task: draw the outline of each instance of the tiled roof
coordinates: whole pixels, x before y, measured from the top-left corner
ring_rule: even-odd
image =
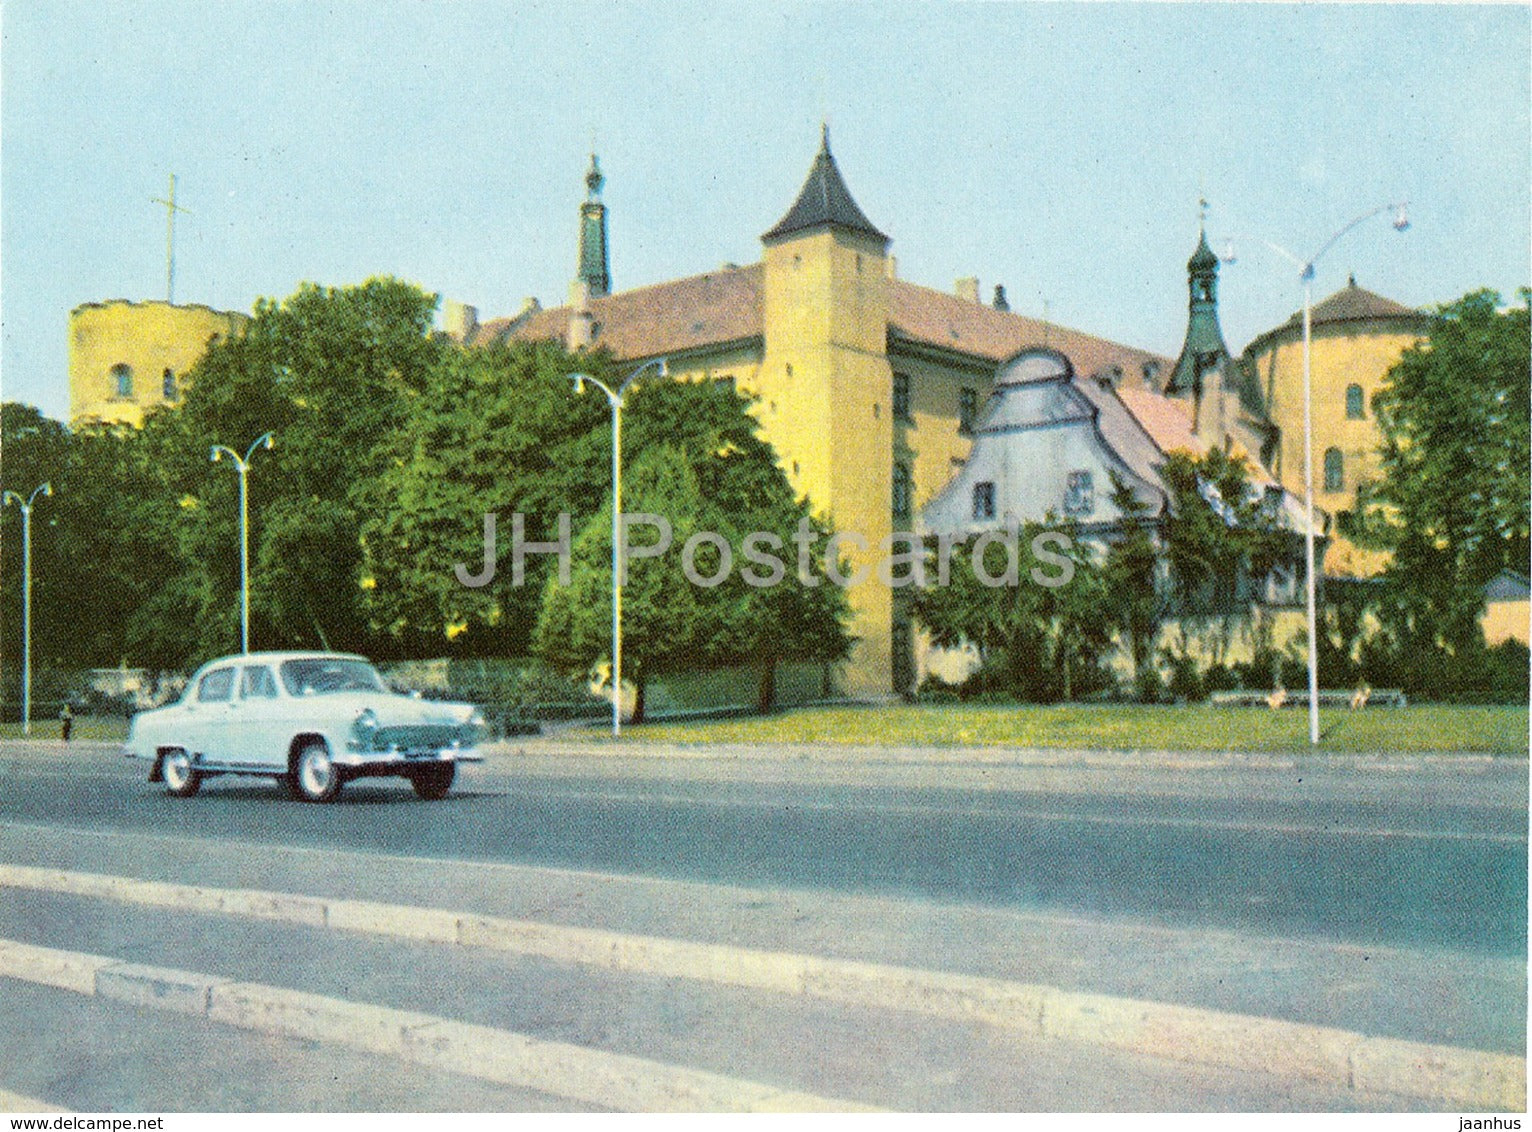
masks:
[[[1197,436],[1184,403],[1144,388],[1124,385],[1115,392],[1134,418],[1152,438],[1162,452],[1184,451],[1198,457],[1205,455],[1210,448],[1209,444]],[[1249,471],[1249,481],[1258,486],[1272,486],[1277,483],[1254,456],[1236,443],[1233,453],[1244,457]]]
[[[763,241],[775,240],[794,234],[824,227],[835,227],[871,236],[887,244],[888,238],[873,225],[853,199],[829,150],[828,131],[797,199],[780,221],[762,237]]]
[[[1127,379],[1141,380],[1143,364],[1154,363],[1164,370],[1169,361],[1162,356],[1049,323],[1019,315],[900,280],[892,280],[889,287],[889,315],[891,331],[911,341],[965,353],[999,363],[1028,347],[1046,344],[1068,356],[1077,374],[1089,376],[1118,365]]]
[[[1429,313],[1414,309],[1359,287],[1353,279],[1342,289],[1314,305],[1311,311],[1312,325],[1353,321],[1382,320],[1397,320],[1424,323],[1431,318]],[[1299,310],[1280,326],[1259,337],[1264,338],[1291,330],[1301,331],[1303,311]]]
[[[762,268],[758,265],[735,267],[592,299],[589,305],[597,331],[594,345],[608,347],[618,358],[635,359],[758,337],[763,333]],[[522,320],[498,319],[483,323],[469,340],[470,346],[510,340],[566,339],[573,308],[565,306],[536,311]]]
[[[594,344],[609,347],[618,358],[638,359],[763,336],[763,270],[760,264],[736,267],[591,299],[591,313],[599,329]],[[1127,379],[1139,380],[1144,364],[1168,365],[1164,357],[895,279],[889,285],[890,333],[911,342],[948,349],[997,363],[1044,341],[1068,355],[1078,374],[1091,375],[1117,365]],[[572,308],[565,306],[536,311],[521,319],[505,318],[486,321],[467,339],[470,346],[511,340],[566,339]]]

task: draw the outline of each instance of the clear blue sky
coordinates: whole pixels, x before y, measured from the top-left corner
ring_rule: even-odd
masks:
[[[759,236],[786,211],[811,163],[823,118],[852,194],[892,241],[901,277],[947,290],[959,275],[1004,283],[1016,308],[1138,346],[1174,354],[1185,328],[1185,263],[1196,242],[1199,195],[1211,201],[1210,235],[1238,237],[1239,261],[1222,272],[1222,324],[1236,351],[1302,303],[1295,269],[1260,244],[1271,239],[1307,257],[1350,218],[1381,202],[1407,197],[1415,226],[1401,237],[1379,220],[1356,231],[1321,262],[1316,294],[1334,292],[1354,270],[1361,285],[1411,305],[1442,303],[1483,285],[1509,295],[1530,280],[1532,11],[1527,5],[701,4],[345,1],[332,3],[14,0],[3,11],[3,370],[3,396],[66,414],[67,314],[83,301],[164,297],[164,210],[150,202],[180,177],[176,300],[241,310],[310,280],[338,286],[387,272],[479,306],[482,318],[513,312],[525,295],[560,304],[575,268],[576,210],[593,141],[606,171],[614,282],[619,290],[760,257]]]

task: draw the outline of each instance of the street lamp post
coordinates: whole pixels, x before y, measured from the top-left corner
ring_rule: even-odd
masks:
[[[31,572],[30,555],[30,527],[32,506],[38,495],[50,496],[54,493],[50,482],[45,482],[34,489],[30,496],[25,500],[16,492],[7,489],[0,498],[0,505],[7,504],[14,500],[19,507],[22,518],[23,530],[23,685],[22,701],[23,735],[30,735]]]
[[[235,451],[223,445],[213,445],[210,450],[210,462],[219,462],[223,454],[227,454],[235,463],[239,476],[240,531],[241,549],[240,565],[241,573],[241,653],[249,653],[248,530],[248,509],[247,488],[248,466],[254,452],[259,448],[271,449],[274,445],[273,433],[267,432],[254,441],[243,458]]]
[[[1303,462],[1306,526],[1306,592],[1308,649],[1309,725],[1311,747],[1319,744],[1316,583],[1314,521],[1312,409],[1312,286],[1317,262],[1345,235],[1361,224],[1386,212],[1394,211],[1393,227],[1400,233],[1409,227],[1405,203],[1389,203],[1375,208],[1357,217],[1333,234],[1317,252],[1305,261],[1281,246],[1269,241],[1262,241],[1301,268],[1300,275],[1304,296],[1303,319],[1303,385],[1304,453]]]
[[[594,384],[606,394],[612,413],[612,471],[613,493],[612,548],[612,600],[613,676],[612,728],[614,738],[621,737],[622,592],[621,469],[621,416],[626,393],[635,380],[648,369],[656,368],[661,376],[668,376],[667,360],[662,357],[647,362],[632,371],[615,391],[599,379],[584,373],[569,374],[576,394],[583,394],[586,383]]]

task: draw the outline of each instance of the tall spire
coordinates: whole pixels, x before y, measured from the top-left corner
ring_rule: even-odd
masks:
[[[856,204],[849,191],[830,151],[828,122],[822,123],[821,146],[801,191],[793,205],[777,224],[762,237],[763,241],[773,241],[806,232],[824,228],[833,228],[869,236],[886,245],[889,238],[876,228]]]
[[[1200,401],[1206,374],[1233,364],[1222,336],[1217,313],[1217,280],[1219,260],[1208,244],[1206,236],[1207,201],[1199,201],[1199,242],[1187,265],[1189,297],[1189,315],[1185,344],[1165,387],[1167,394],[1188,394]]]
[[[599,198],[605,179],[600,170],[597,156],[592,152],[586,177],[587,197],[580,208],[579,262],[576,286],[583,286],[590,297],[600,297],[610,293],[611,285],[608,253],[606,207]]]

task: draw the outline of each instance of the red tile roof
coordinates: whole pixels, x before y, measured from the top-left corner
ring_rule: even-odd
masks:
[[[889,288],[890,328],[909,340],[977,356],[997,362],[1006,360],[1025,348],[1045,343],[1068,356],[1077,374],[1086,377],[1118,365],[1128,380],[1142,380],[1142,366],[1152,362],[1164,370],[1169,364],[1168,358],[1053,324],[1004,311],[929,288],[894,279]]]
[[[609,347],[618,358],[637,359],[763,337],[763,266],[734,267],[592,299],[591,312],[598,329],[595,345]],[[1077,372],[1086,376],[1117,365],[1128,380],[1140,380],[1144,363],[1169,364],[1165,357],[895,279],[889,285],[890,331],[894,337],[999,363],[1027,347],[1046,342],[1069,356]],[[469,339],[470,346],[513,340],[565,339],[573,308],[564,306],[536,311],[521,319],[495,319],[480,325]]]
[[[594,345],[607,347],[619,358],[636,359],[759,337],[762,333],[762,270],[760,264],[740,268],[736,267],[591,299],[590,307],[597,330]],[[573,308],[564,306],[534,312],[523,319],[497,319],[482,324],[468,341],[471,346],[509,340],[566,339]]]

